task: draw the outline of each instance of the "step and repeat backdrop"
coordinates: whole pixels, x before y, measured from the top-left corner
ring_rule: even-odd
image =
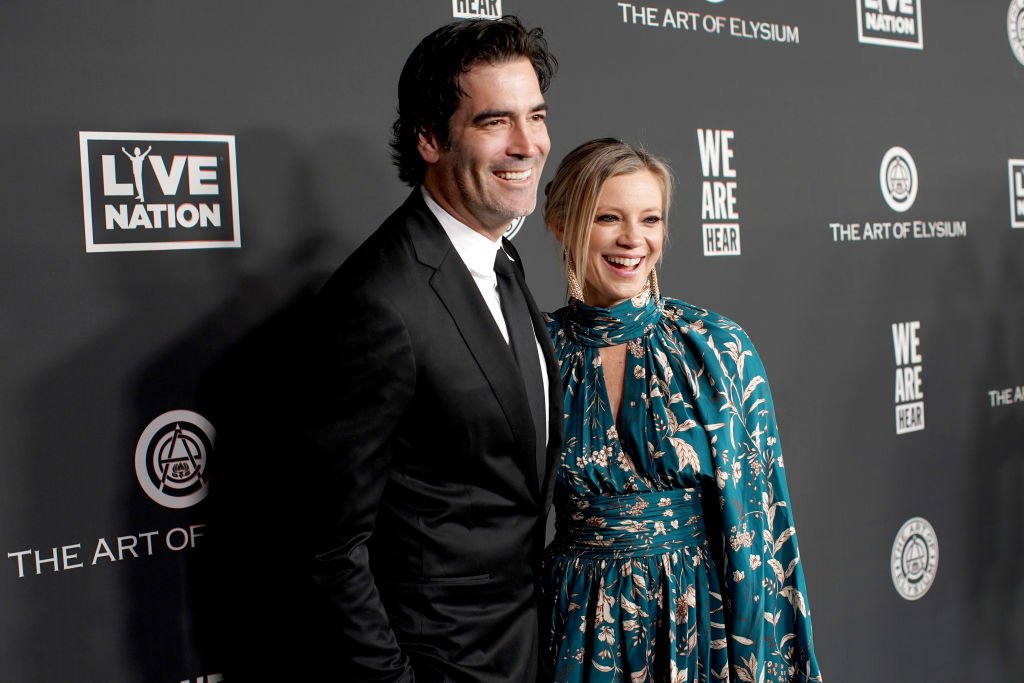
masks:
[[[330,272],[406,197],[387,150],[399,68],[421,36],[456,17],[518,16],[544,29],[561,67],[548,95],[553,146],[544,181],[567,150],[592,137],[614,136],[643,145],[672,164],[678,183],[661,280],[664,293],[726,314],[742,323],[761,350],[774,389],[822,670],[828,682],[1020,680],[1024,654],[1024,171],[1024,0],[652,0],[404,0],[396,2],[8,2],[0,6],[2,125],[0,355],[0,680],[172,683],[315,680],[305,653],[318,634],[302,568],[304,455],[286,429],[297,391],[284,362],[303,352],[293,332],[305,303]],[[555,242],[536,214],[515,225],[515,240],[541,308],[560,306],[566,293]]]

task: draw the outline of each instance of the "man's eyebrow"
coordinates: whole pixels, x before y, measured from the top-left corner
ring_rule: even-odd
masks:
[[[474,116],[471,122],[475,125],[481,123],[486,120],[494,118],[504,118],[513,116],[514,112],[510,110],[485,110]],[[549,108],[546,103],[542,103],[533,107],[530,111],[531,114],[543,111],[546,112]]]

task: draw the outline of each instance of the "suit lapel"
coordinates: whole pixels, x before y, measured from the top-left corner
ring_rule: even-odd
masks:
[[[410,210],[409,233],[420,262],[436,270],[429,283],[447,309],[477,364],[486,378],[510,426],[517,444],[516,461],[525,474],[532,493],[539,496],[542,483],[538,481],[533,438],[533,427],[527,397],[511,350],[501,334],[470,273],[441,227],[422,200],[420,189],[415,189],[405,205]],[[536,306],[530,301],[532,316]]]

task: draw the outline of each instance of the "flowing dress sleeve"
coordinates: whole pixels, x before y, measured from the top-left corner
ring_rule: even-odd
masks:
[[[773,403],[762,362],[746,333],[734,321],[703,310],[704,316],[686,315],[690,323],[680,326],[692,349],[701,353],[709,392],[698,401],[711,444],[724,553],[722,574],[728,642],[712,645],[729,649],[730,680],[752,683],[781,683],[822,681],[814,653],[809,607]]]

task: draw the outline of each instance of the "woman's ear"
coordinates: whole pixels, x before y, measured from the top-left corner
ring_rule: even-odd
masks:
[[[547,226],[550,231],[561,244],[564,240],[564,223],[560,220],[554,220]]]

